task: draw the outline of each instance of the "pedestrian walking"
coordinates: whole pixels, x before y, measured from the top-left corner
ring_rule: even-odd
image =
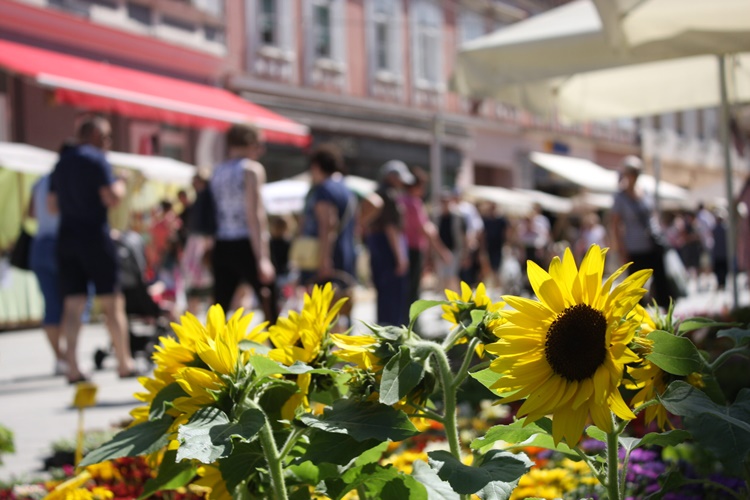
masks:
[[[216,218],[214,204],[208,185],[210,174],[200,169],[193,178],[192,183],[195,194],[195,201],[189,208],[189,212],[185,220],[186,243],[181,258],[181,271],[184,282],[188,311],[195,314],[199,311],[202,301],[211,301],[213,280],[209,262],[210,253],[213,246],[213,237],[216,230]]]
[[[370,256],[371,273],[377,296],[377,322],[382,325],[400,325],[405,324],[409,321],[404,312],[404,304],[407,299],[409,262],[406,241],[403,230],[403,209],[399,203],[400,194],[405,186],[414,182],[414,176],[401,160],[390,160],[380,167],[381,183],[376,192],[382,201],[382,208],[370,224],[366,241]]]
[[[37,278],[44,301],[44,314],[42,326],[55,357],[54,375],[65,375],[67,371],[67,363],[65,357],[64,340],[61,335],[60,324],[62,316],[63,304],[59,281],[60,280],[57,262],[57,244],[59,224],[59,215],[50,213],[47,201],[49,191],[50,175],[45,175],[36,182],[32,189],[31,202],[29,208],[29,216],[37,220],[37,232],[32,241],[29,259],[30,266]]]
[[[651,288],[651,295],[660,307],[667,308],[670,302],[670,293],[664,263],[664,247],[661,243],[661,231],[659,222],[654,212],[653,205],[635,186],[642,169],[642,161],[637,157],[628,155],[623,164],[620,191],[616,194],[611,213],[611,226],[612,244],[623,262],[631,261],[630,273],[644,269],[653,269]]]
[[[423,169],[416,167],[411,170],[414,177],[414,182],[406,186],[405,191],[400,200],[404,213],[404,234],[407,242],[409,267],[408,279],[409,289],[405,304],[407,311],[411,304],[420,298],[420,291],[421,281],[424,270],[426,252],[432,248],[440,262],[448,262],[452,257],[449,250],[442,243],[436,226],[430,219],[424,204],[425,189],[428,178]]]
[[[264,151],[260,130],[251,125],[235,124],[226,133],[227,159],[216,167],[210,182],[211,193],[215,203],[217,222],[216,240],[212,256],[212,263],[214,275],[214,300],[227,311],[231,310],[233,296],[243,281],[252,287],[260,303],[267,321],[275,323],[278,316],[279,308],[275,283],[275,270],[270,259],[268,222],[261,196],[261,189],[266,179],[266,172],[259,160]]]
[[[344,324],[340,327],[349,328],[353,297],[352,293],[355,280],[355,264],[356,258],[354,237],[357,208],[357,197],[344,183],[344,163],[341,153],[337,147],[331,144],[318,146],[311,154],[309,160],[309,169],[312,185],[306,198],[302,224],[301,237],[315,240],[317,260],[314,269],[301,269],[300,282],[305,285],[332,283],[336,291],[337,298],[345,297],[349,299],[340,314]]]
[[[66,342],[67,377],[70,384],[86,380],[78,365],[76,348],[87,299],[88,283],[92,282],[105,315],[107,328],[110,334],[118,363],[118,373],[121,378],[137,375],[130,349],[124,300],[118,284],[118,269],[115,247],[107,220],[108,209],[115,207],[125,196],[125,181],[115,178],[112,167],[106,159],[105,152],[111,141],[111,127],[106,119],[98,117],[84,119],[78,130],[76,145],[63,151],[51,175],[48,199],[51,214],[59,211],[60,217],[57,252],[63,308],[61,330]]]

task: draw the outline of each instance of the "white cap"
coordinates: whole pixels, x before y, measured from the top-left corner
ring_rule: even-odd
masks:
[[[415,181],[415,177],[410,171],[405,163],[399,160],[390,160],[381,166],[380,173],[382,178],[394,173],[398,174],[400,181],[407,185],[412,185]]]

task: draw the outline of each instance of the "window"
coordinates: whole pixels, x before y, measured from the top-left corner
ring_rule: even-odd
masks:
[[[127,3],[127,9],[128,17],[133,20],[141,24],[148,25],[152,25],[153,21],[152,16],[152,8],[131,2]]]
[[[461,45],[467,42],[485,35],[485,20],[479,12],[463,9],[460,15],[459,22],[459,41]]]
[[[332,40],[331,6],[329,0],[318,0],[313,6],[313,38],[314,54],[317,58],[332,59],[332,49],[331,38]]]
[[[421,0],[414,3],[415,11],[413,16],[414,28],[413,50],[414,58],[414,68],[417,84],[429,84],[436,85],[442,83],[442,13],[438,5],[427,0]]]
[[[277,7],[276,0],[260,0],[259,24],[261,40],[261,43],[265,45],[277,46],[279,43],[279,39],[277,21]]]
[[[373,25],[374,35],[375,69],[379,71],[395,71],[395,62],[392,53],[392,49],[394,42],[395,33],[393,20],[395,16],[395,6],[393,0],[374,0]]]
[[[224,13],[224,0],[192,0],[193,5],[198,9],[206,13],[214,16],[218,18],[222,17]]]

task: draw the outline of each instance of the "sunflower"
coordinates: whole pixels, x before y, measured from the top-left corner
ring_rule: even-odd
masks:
[[[657,329],[656,323],[643,306],[638,305],[633,309],[633,314],[640,323],[640,329],[634,339],[634,344],[638,351],[644,358],[638,366],[626,367],[631,380],[626,380],[624,385],[628,389],[638,391],[631,400],[631,406],[635,408],[657,398],[665,392],[670,382],[684,377],[677,377],[666,372],[645,357],[652,351],[653,342],[645,336]],[[649,424],[655,420],[659,429],[663,430],[668,427],[674,428],[669,419],[667,409],[660,403],[647,407],[644,411],[644,423]],[[700,388],[704,386],[701,373],[693,372],[683,379],[695,387]],[[673,330],[672,325],[662,325],[668,329]]]
[[[461,294],[446,288],[445,293],[447,300],[452,303],[442,305],[443,313],[442,318],[450,322],[453,328],[460,325],[467,326],[472,323],[470,314],[472,310],[485,310],[491,312],[497,311],[503,307],[503,303],[494,304],[487,295],[484,283],[480,283],[474,292],[467,283],[462,281],[460,285],[461,289]]]
[[[274,347],[268,354],[268,357],[286,366],[290,366],[296,362],[311,364],[317,361],[323,351],[322,346],[330,328],[347,298],[342,298],[333,304],[334,292],[332,285],[328,282],[324,287],[314,286],[311,294],[305,294],[301,312],[290,311],[288,318],[279,318],[276,324],[270,327],[268,331],[270,340]],[[309,410],[308,396],[312,379],[310,374],[301,374],[296,377],[298,392],[285,403],[282,409],[282,418],[292,420],[299,405]]]
[[[215,305],[209,308],[205,327],[193,314],[187,313],[181,317],[181,324],[171,324],[177,338],[161,337],[153,356],[156,366],[152,377],[140,377],[139,381],[146,391],[134,394],[136,398],[148,405],[130,411],[136,424],[147,421],[151,402],[162,389],[175,382],[189,395],[175,400],[177,411],[169,410],[176,417],[181,412],[191,414],[203,405],[212,403],[216,399],[212,391],[219,391],[223,386],[221,375],[232,377],[247,360],[253,351],[240,349],[239,343],[244,340],[262,344],[269,337],[265,329],[267,323],[262,323],[250,329],[253,314],[243,315],[243,309],[238,309],[228,321],[221,306]]]
[[[556,256],[547,272],[532,262],[528,261],[528,278],[539,301],[513,296],[503,298],[515,311],[503,312],[508,322],[494,329],[494,334],[501,340],[487,346],[487,351],[499,356],[491,365],[491,369],[503,375],[491,388],[510,395],[500,400],[504,403],[525,399],[518,412],[529,424],[548,414],[553,414],[553,437],[556,444],[564,438],[569,446],[577,445],[589,416],[604,431],[611,432],[613,427],[611,411],[624,420],[635,418],[618,391],[626,364],[641,361],[629,346],[640,323],[628,314],[646,292],[643,286],[651,274],[651,270],[637,271],[613,287],[614,281],[626,271],[627,265],[620,268],[602,284],[606,250],[592,244],[578,269],[572,254],[567,248],[562,260]]]

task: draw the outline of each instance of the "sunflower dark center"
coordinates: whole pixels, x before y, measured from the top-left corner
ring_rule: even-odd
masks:
[[[598,368],[603,364],[606,354],[606,347],[605,343],[607,323],[606,319],[602,313],[586,304],[578,304],[564,310],[553,322],[548,330],[545,345],[545,353],[546,359],[555,373],[570,381],[579,381],[592,377]]]

